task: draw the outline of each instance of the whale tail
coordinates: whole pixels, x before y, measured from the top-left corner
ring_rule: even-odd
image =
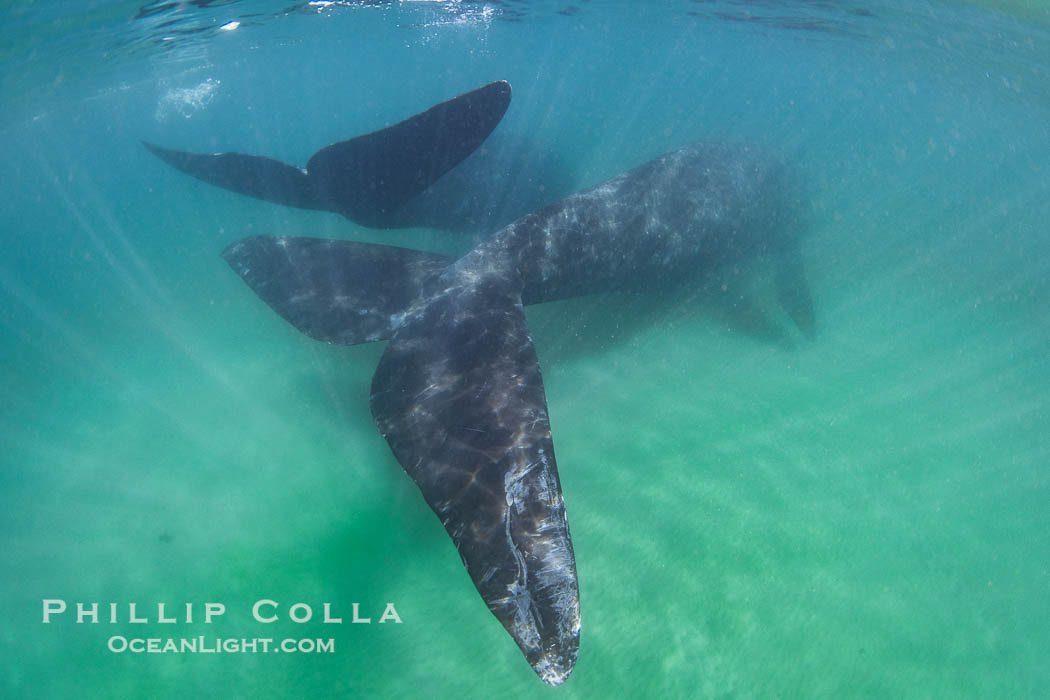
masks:
[[[498,125],[510,103],[511,89],[508,82],[499,80],[439,104],[390,127],[327,146],[311,156],[304,170],[267,157],[236,153],[198,154],[168,149],[144,141],[145,147],[170,166],[215,186],[282,205],[336,212],[359,224],[375,228],[390,228],[402,225],[397,211],[472,153]]]
[[[454,261],[451,257],[386,245],[301,237],[260,235],[239,240],[227,247],[222,256],[251,289],[276,312],[300,331],[317,340],[329,343],[351,345],[390,339],[414,300],[421,292],[424,280],[449,266]]]
[[[322,341],[346,344],[390,340],[372,380],[370,403],[373,417],[397,459],[446,528],[482,598],[518,644],[537,674],[550,685],[560,685],[572,671],[579,646],[580,614],[575,561],[556,464],[543,383],[521,302],[521,283],[516,272],[461,273],[449,257],[382,245],[306,238],[257,236],[236,242],[222,254],[229,264],[266,303],[301,331]]]

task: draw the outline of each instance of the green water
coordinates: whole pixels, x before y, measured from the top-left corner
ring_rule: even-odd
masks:
[[[0,285],[0,697],[124,697],[1045,697],[1050,690],[1050,345],[1048,240],[1050,163],[1050,37],[1037,25],[956,5],[868,6],[869,14],[833,13],[835,33],[690,15],[706,3],[642,10],[616,3],[586,3],[570,14],[539,2],[517,22],[479,13],[480,5],[351,7],[272,20],[163,51],[142,40],[106,43],[136,28],[134,4],[118,20],[69,11],[74,26],[98,24],[78,54],[49,38],[57,20],[20,17],[42,40],[21,39],[4,83]],[[233,239],[256,233],[328,236],[461,253],[473,242],[434,231],[368,231],[330,214],[280,208],[207,187],[166,168],[137,144],[141,138],[193,150],[243,150],[302,163],[317,147],[382,125],[500,77],[515,85],[507,124],[550,141],[585,187],[693,139],[751,140],[774,146],[794,162],[812,205],[804,252],[817,304],[818,337],[785,347],[733,330],[697,296],[607,295],[528,308],[527,315],[539,354],[579,574],[583,625],[578,666],[563,688],[544,687],[478,596],[444,530],[396,462],[368,412],[369,385],[383,346],[330,347],[300,335],[257,299],[217,256]],[[111,636],[333,638],[334,654],[131,654],[106,649]],[[100,624],[76,624],[73,610],[42,625],[43,599],[103,604]],[[277,600],[281,621],[267,625],[251,619],[253,602]],[[157,623],[157,602],[179,612],[194,603],[194,622]],[[217,81],[214,99],[195,103],[177,90]],[[293,624],[287,608],[310,603],[316,619]],[[205,625],[207,602],[225,603],[227,614]],[[390,601],[403,622],[377,621]],[[126,622],[131,601],[151,622]],[[139,47],[119,58],[103,49],[115,44]],[[324,602],[344,624],[319,622]],[[351,624],[353,602],[373,624]],[[120,623],[107,623],[109,602],[120,604]],[[815,13],[804,3],[773,12]]]

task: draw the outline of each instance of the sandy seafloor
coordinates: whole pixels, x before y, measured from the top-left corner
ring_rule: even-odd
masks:
[[[6,10],[0,166],[0,696],[5,698],[364,697],[1046,697],[1050,690],[1050,131],[1050,33],[1033,20],[957,4],[666,3],[641,6],[624,3],[347,3],[247,18],[248,4],[173,9],[136,20],[137,4]],[[372,423],[367,393],[382,346],[330,347],[299,334],[262,304],[217,255],[233,239],[255,233],[325,236],[462,253],[472,240],[430,230],[368,231],[332,214],[283,208],[208,187],[166,167],[138,145],[141,138],[192,151],[241,150],[301,164],[319,146],[376,128],[496,78],[512,81],[515,97],[503,126],[541,140],[561,156],[576,186],[586,186],[696,139],[751,141],[778,149],[794,163],[811,207],[805,255],[817,305],[818,336],[785,347],[732,329],[696,295],[611,295],[566,301],[526,310],[540,358],[578,566],[584,628],[577,671],[560,690],[542,685],[475,591],[448,538]],[[111,636],[334,638],[332,654],[117,654],[106,649]],[[77,624],[70,613],[42,625],[42,599],[121,604],[121,623]],[[288,605],[330,603],[343,625],[288,622]],[[194,623],[158,624],[156,603],[196,605]],[[281,623],[253,622],[250,605],[263,597],[281,602]],[[205,602],[223,602],[227,615],[208,626],[200,620]],[[403,623],[376,624],[386,602],[394,602]],[[149,624],[126,622],[129,601],[148,613]],[[353,602],[374,624],[349,624]],[[213,29],[241,16],[235,31]]]

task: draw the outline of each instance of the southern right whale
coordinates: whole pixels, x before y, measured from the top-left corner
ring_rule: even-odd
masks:
[[[786,315],[808,336],[814,329],[813,307],[799,250],[800,206],[790,172],[780,158],[749,145],[695,144],[665,154],[615,178],[565,198],[509,224],[459,259],[384,245],[307,238],[254,236],[233,243],[222,256],[263,300],[298,329],[320,341],[347,344],[389,340],[372,381],[370,404],[374,420],[400,463],[444,525],[478,591],[543,681],[554,686],[566,681],[578,657],[580,609],[575,560],[558,473],[541,372],[522,306],[592,293],[641,288],[668,280],[704,285],[753,260],[765,260],[773,272],[775,296]]]

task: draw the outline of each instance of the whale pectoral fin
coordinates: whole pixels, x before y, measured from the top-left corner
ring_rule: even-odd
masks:
[[[294,237],[253,236],[234,242],[222,254],[234,271],[277,313],[305,334],[322,341],[349,345],[385,339],[392,336],[402,317],[422,288],[423,280],[451,264],[452,259],[441,255],[383,245],[338,240]]]
[[[812,340],[816,333],[816,324],[813,300],[800,251],[796,248],[785,251],[776,261],[774,274],[778,301],[805,337]]]
[[[516,285],[490,277],[443,289],[395,333],[372,379],[371,413],[398,460],[446,528],[482,598],[518,644],[537,674],[551,686],[565,682],[577,658],[580,624],[578,590],[574,557],[556,465],[543,385]]]
[[[348,218],[366,225],[382,227],[389,221],[391,213],[426,188],[472,153],[488,136],[500,121],[510,103],[511,91],[509,82],[497,81],[451,99],[390,127],[323,148],[311,157],[307,165],[307,171],[318,192]]]
[[[727,291],[716,296],[723,321],[732,331],[740,333],[760,341],[790,347],[791,343],[786,329],[765,306],[760,298],[756,296],[753,290],[743,286],[730,286]]]
[[[298,168],[270,158],[237,153],[199,154],[167,149],[144,141],[143,145],[160,159],[175,168],[207,183],[259,199],[300,208],[334,210],[320,199],[306,174]]]

